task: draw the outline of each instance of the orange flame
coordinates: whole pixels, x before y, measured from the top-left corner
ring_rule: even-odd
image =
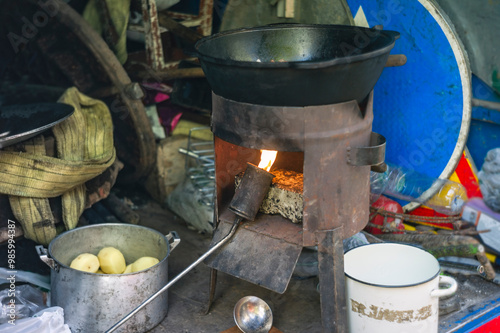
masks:
[[[261,150],[261,160],[258,166],[258,167],[263,169],[269,172],[275,160],[277,155],[277,151],[273,150]]]

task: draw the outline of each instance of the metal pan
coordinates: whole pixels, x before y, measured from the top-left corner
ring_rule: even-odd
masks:
[[[302,106],[331,104],[354,100],[362,102],[373,88],[381,74],[396,40],[399,36],[399,32],[348,26],[332,25],[277,24],[267,26],[222,32],[202,39],[196,43],[195,47],[206,77],[214,93],[228,99],[254,104],[277,106]]]
[[[74,108],[69,105],[61,103],[39,103],[35,104],[16,105],[0,107],[0,149],[12,145],[30,138],[54,126],[67,118],[74,112]]]

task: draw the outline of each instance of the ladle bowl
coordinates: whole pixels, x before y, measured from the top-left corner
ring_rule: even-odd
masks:
[[[247,296],[240,299],[236,304],[234,308],[234,319],[239,329],[245,333],[268,333],[272,327],[273,317],[272,312],[268,304],[261,299],[255,296]]]

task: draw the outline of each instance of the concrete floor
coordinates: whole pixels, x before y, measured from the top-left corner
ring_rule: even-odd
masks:
[[[208,302],[210,269],[202,263],[171,287],[169,291],[169,313],[162,323],[150,331],[150,333],[181,333],[185,332],[210,333],[222,332],[234,326],[233,307],[240,298],[250,295],[258,296],[267,302],[273,311],[275,327],[285,333],[310,333],[321,332],[320,299],[319,294],[316,290],[319,281],[317,277],[303,279],[292,277],[287,290],[284,294],[279,294],[247,282],[219,272],[215,299],[209,312],[205,314]],[[169,258],[169,277],[173,278],[197,259],[208,249],[211,237],[189,229],[182,220],[153,202],[148,202],[139,209],[141,224],[158,230],[165,234],[174,229],[178,233],[182,241]],[[460,285],[455,300],[461,309],[440,317],[439,333],[454,332],[472,318],[471,314],[478,315],[500,305],[500,287],[477,276],[454,275]]]
[[[148,333],[216,333],[223,332],[235,326],[233,318],[233,307],[240,298],[250,295],[258,296],[269,304],[273,312],[275,327],[285,333],[312,333],[321,332],[320,299],[317,289],[318,277],[303,279],[292,277],[287,290],[283,295],[219,272],[215,299],[209,312],[205,314],[208,298],[210,269],[202,263],[196,267],[169,289],[169,309],[167,317]],[[140,224],[160,231],[165,234],[173,230],[179,234],[181,242],[171,254],[168,260],[170,280],[176,276],[208,250],[211,237],[189,229],[184,221],[140,193],[135,196],[128,196],[138,207],[137,211],[141,217]],[[453,275],[459,283],[456,302],[461,309],[440,317],[439,333],[468,332],[459,329],[468,322],[484,313],[500,307],[500,287],[477,276]],[[50,270],[40,260],[34,249],[34,243],[27,240],[18,240],[16,252],[21,260],[19,269],[32,271],[42,274],[49,274]],[[0,266],[5,267],[4,259],[8,256],[0,256]],[[0,253],[6,252],[6,246],[0,246]]]
[[[285,294],[279,294],[220,272],[219,271],[215,299],[207,315],[205,314],[209,292],[210,269],[202,263],[196,267],[169,289],[169,310],[167,316],[160,325],[150,331],[152,333],[160,333],[164,332],[175,333],[188,332],[207,333],[222,332],[234,326],[233,313],[233,307],[240,298],[250,295],[257,296],[266,301],[272,309],[275,327],[284,332],[321,332],[319,297],[316,287],[318,282],[318,278],[300,279],[292,278]],[[148,203],[139,210],[141,217],[141,225],[148,226],[165,234],[174,229],[179,235],[182,241],[171,254],[169,258],[169,277],[173,278],[193,262],[197,260],[209,247],[211,236],[203,235],[188,229],[185,223],[167,210],[161,209],[156,203]]]

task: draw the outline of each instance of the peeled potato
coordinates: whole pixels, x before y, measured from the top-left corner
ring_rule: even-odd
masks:
[[[98,274],[106,274],[100,269],[96,272],[94,273]]]
[[[145,256],[138,259],[132,264],[132,272],[137,272],[146,269],[159,263],[159,261],[157,258]]]
[[[93,273],[96,273],[98,270],[100,265],[98,257],[92,254],[88,253],[83,253],[79,255],[71,262],[70,267],[77,270]]]
[[[131,273],[132,271],[132,264],[129,264],[129,266],[128,264],[122,274]]]
[[[125,270],[126,266],[125,258],[121,252],[117,249],[113,247],[105,247],[99,251],[97,256],[99,261],[101,270],[107,274],[121,274]]]

